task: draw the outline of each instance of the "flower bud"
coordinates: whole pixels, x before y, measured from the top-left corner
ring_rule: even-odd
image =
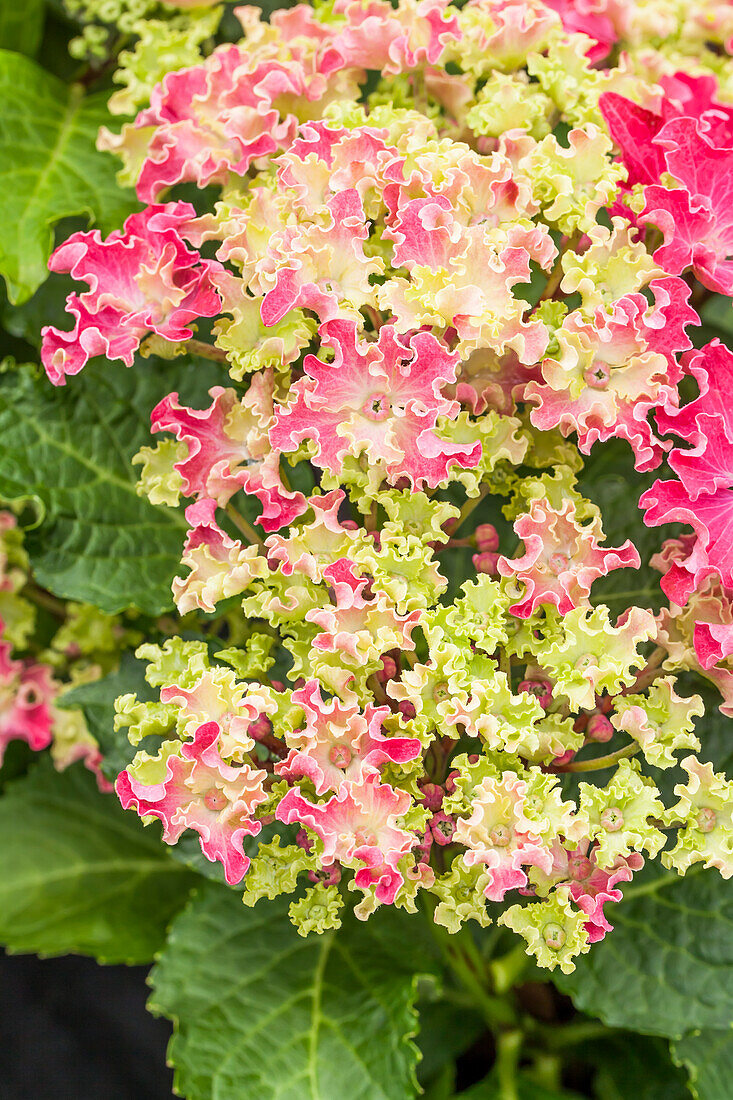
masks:
[[[498,551],[499,545],[499,535],[493,524],[487,523],[477,525],[475,532],[476,545],[480,552],[494,552]]]
[[[441,811],[435,814],[430,822],[430,829],[435,842],[442,846],[449,844],[454,836],[456,826],[454,818]]]
[[[443,800],[443,791],[441,787],[434,783],[430,782],[419,783],[422,793],[422,803],[433,812],[439,810]]]
[[[478,573],[483,573],[494,576],[498,574],[498,565],[499,555],[492,552],[481,552],[471,556],[474,567]]]
[[[456,779],[459,778],[460,774],[457,770],[453,770],[448,775],[445,782],[445,790],[447,794],[453,794],[456,789]]]
[[[518,691],[527,693],[535,696],[542,707],[545,709],[553,702],[552,686],[550,680],[522,680],[518,686]]]
[[[272,726],[270,721],[265,715],[261,715],[249,724],[247,733],[256,741],[261,741],[272,733]]]
[[[336,885],[341,879],[341,864],[337,861],[327,864],[316,870],[312,870],[308,871],[308,877],[311,882],[316,883],[320,882],[327,886],[330,885]]]
[[[604,743],[608,741],[613,737],[614,729],[608,718],[604,715],[597,714],[592,716],[588,722],[586,729],[586,735],[589,740]]]
[[[381,658],[382,664],[382,668],[376,672],[378,682],[383,683],[394,678],[397,673],[397,667],[396,663],[392,657],[386,655]]]

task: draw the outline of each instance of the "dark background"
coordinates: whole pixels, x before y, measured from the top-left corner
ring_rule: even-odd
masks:
[[[75,956],[41,960],[33,956],[10,956],[0,953],[0,1099],[8,1100],[169,1100],[172,1096],[172,1072],[166,1067],[165,1050],[172,1029],[168,1021],[151,1017],[144,1008],[148,993],[145,967],[99,966],[94,960]]]

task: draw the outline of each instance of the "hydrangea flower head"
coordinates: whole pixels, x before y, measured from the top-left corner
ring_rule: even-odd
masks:
[[[240,7],[241,39],[208,47],[181,22],[156,46],[148,33],[123,61],[123,97],[138,116],[99,144],[118,153],[144,207],[104,241],[97,231],[75,234],[55,252],[51,267],[89,285],[69,298],[71,331],[46,330],[42,357],[51,380],[59,385],[97,354],[131,365],[142,342],[175,373],[179,353],[208,358],[222,377],[190,407],[172,384],[151,413],[157,443],[138,452],[139,489],[158,509],[188,502],[174,597],[187,641],[163,618],[158,641],[137,648],[160,698],[119,697],[116,720],[137,751],[115,785],[124,807],[163,823],[163,841],[174,845],[189,829],[250,906],[290,893],[289,915],[302,936],[337,928],[345,909],[366,921],[378,907],[427,908],[447,932],[496,919],[522,936],[540,965],[565,971],[610,930],[609,909],[646,858],[662,857],[680,872],[696,862],[730,873],[729,781],[702,758],[708,747],[700,697],[680,687],[676,672],[701,673],[723,693],[723,710],[733,714],[733,420],[733,355],[718,342],[692,351],[706,290],[733,295],[729,171],[733,148],[732,22],[724,5],[588,0],[471,0],[456,10],[444,0],[338,0],[271,13]],[[631,540],[604,538],[603,496],[582,473],[585,457],[597,471],[618,441],[628,445],[640,475],[668,464],[640,501],[649,526],[689,524],[652,557],[670,604],[656,615],[635,592],[640,558]],[[49,732],[17,702],[37,666],[6,651],[6,726],[39,745]],[[22,597],[7,524],[0,542],[0,610]],[[678,766],[689,776],[667,806],[649,771]],[[148,52],[157,79],[139,76]],[[566,771],[581,776],[578,787],[560,786]]]

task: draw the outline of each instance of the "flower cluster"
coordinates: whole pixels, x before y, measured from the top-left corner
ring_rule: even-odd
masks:
[[[207,615],[206,640],[166,639],[139,648],[160,701],[119,698],[115,725],[142,747],[115,785],[123,805],[161,823],[167,844],[191,830],[247,904],[297,890],[290,917],[303,934],[335,927],[351,890],[363,920],[381,905],[429,906],[436,922],[455,932],[465,920],[498,921],[521,934],[541,965],[566,970],[611,928],[608,909],[648,855],[682,872],[696,861],[733,875],[732,784],[698,758],[701,699],[681,693],[673,672],[696,667],[723,689],[733,713],[733,579],[727,534],[733,431],[727,401],[733,356],[718,344],[691,353],[692,287],[730,294],[733,230],[725,183],[733,150],[732,9],[710,1],[688,8],[662,0],[471,0],[458,11],[442,0],[337,0],[273,13],[268,24],[251,8],[237,9],[245,36],[204,55],[189,33],[155,57],[170,69],[147,91],[135,68],[154,36],[142,36],[121,77],[138,117],[99,143],[119,154],[145,208],[104,242],[97,233],[74,233],[50,261],[89,287],[69,300],[72,331],[45,330],[43,360],[52,382],[62,384],[95,354],[130,365],[141,342],[172,358],[183,350],[219,361],[223,373],[207,408],[188,408],[172,392],[151,413],[158,442],[140,452],[140,490],[161,507],[185,501],[189,531],[173,593],[181,616]],[[634,605],[617,617],[592,593],[595,580],[641,563],[634,545],[606,546],[601,513],[576,487],[582,456],[610,439],[626,441],[641,472],[668,462],[677,480],[659,481],[642,499],[649,524],[686,520],[696,533],[665,544],[656,558],[673,605],[659,616]],[[667,807],[648,770],[680,767],[687,775]],[[165,199],[181,183],[200,189],[199,204]],[[683,405],[679,385],[691,377],[700,396]],[[572,795],[560,782],[567,771],[584,776]],[[214,341],[190,339],[200,318]]]
[[[61,603],[30,581],[30,563],[23,546],[23,534],[13,511],[0,509],[0,766],[10,742],[23,741],[35,752],[49,747],[53,763],[59,772],[80,759],[94,773],[101,791],[112,791],[112,785],[101,772],[102,753],[79,708],[64,701],[64,694],[79,685],[93,681],[115,668],[121,648],[135,645],[141,635],[88,604]],[[46,617],[51,623],[37,621]]]

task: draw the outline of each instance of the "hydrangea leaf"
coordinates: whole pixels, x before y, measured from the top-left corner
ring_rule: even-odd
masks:
[[[114,796],[99,793],[93,776],[79,764],[58,775],[47,761],[41,762],[24,778],[9,785],[0,801],[0,940],[11,951],[53,955],[74,952],[93,955],[103,962],[142,963],[150,961],[163,942],[168,923],[185,902],[197,877],[171,859],[152,829],[145,831],[136,817],[124,813]]]
[[[432,966],[423,944],[405,925],[411,918],[385,910],[363,925],[347,917],[342,930],[301,938],[287,918],[288,897],[253,909],[244,908],[236,892],[207,885],[173,924],[167,945],[151,975],[151,1011],[173,1018],[177,1027],[168,1054],[176,1069],[175,1087],[190,1100],[211,1100],[218,1096],[246,1095],[249,1100],[327,1100],[344,1095],[353,1100],[402,1100],[413,1093],[417,1050],[410,1041],[418,1025],[414,1006],[416,974]]]
[[[6,3],[0,9],[0,41],[6,49],[16,51],[29,57],[36,55],[41,42],[44,19],[44,0],[26,0],[24,4]]]
[[[733,336],[733,312],[730,307],[730,299],[721,294],[712,294],[701,310],[701,318],[706,327],[714,331],[713,335],[719,336],[724,342]]]
[[[130,459],[149,437],[149,412],[168,383],[163,369],[151,364],[146,370],[108,371],[95,363],[75,385],[53,390],[44,379],[35,379],[31,369],[10,370],[0,378],[0,433],[4,442],[0,459],[0,494],[7,499],[32,496],[41,502],[45,523],[28,534],[26,544],[37,581],[58,596],[90,603],[113,614],[130,606],[152,615],[173,607],[170,585],[178,567],[186,526],[182,514],[169,508],[154,506],[136,494],[136,474]],[[191,383],[195,368],[176,365],[177,378]],[[195,370],[199,386],[212,373],[199,366]]]
[[[592,603],[607,603],[615,616],[634,604],[656,610],[666,601],[659,582],[659,573],[649,566],[649,560],[659,549],[664,538],[672,537],[679,529],[677,525],[670,524],[661,529],[650,529],[644,525],[640,511],[629,506],[630,498],[637,500],[646,487],[654,481],[657,472],[641,474],[633,468],[633,455],[627,443],[620,440],[611,440],[585,460],[585,466],[579,479],[579,490],[601,508],[607,544],[618,545],[629,537],[641,556],[641,567],[636,570],[618,570],[600,579],[593,586]]]
[[[593,1083],[595,1095],[601,1100],[625,1100],[632,1095],[635,1100],[690,1100],[686,1074],[673,1064],[669,1043],[663,1039],[632,1034],[607,1032],[598,1040],[581,1048],[582,1052],[598,1069]]]
[[[104,93],[85,97],[80,86],[69,87],[20,54],[0,50],[0,96],[4,106],[0,122],[0,211],[4,228],[0,248],[0,273],[5,277],[11,302],[26,301],[47,276],[46,262],[53,246],[53,225],[63,217],[84,216],[98,223],[104,231],[117,227],[136,204],[132,193],[120,188],[115,179],[116,160],[95,149],[96,132],[109,117]],[[28,15],[27,6],[22,6],[23,17]]]
[[[624,891],[624,899],[614,910],[614,932],[577,962],[575,973],[555,979],[561,990],[571,995],[577,1009],[600,1017],[606,1025],[634,1029],[643,1033],[679,1038],[693,1028],[727,1028],[733,1015],[733,900],[729,886],[716,872],[691,870],[685,878],[651,867]]]
[[[442,1075],[450,1071],[452,1081],[455,1075],[454,1060],[470,1047],[487,1028],[479,1012],[466,1006],[458,1014],[454,1004],[446,1000],[426,999],[435,995],[434,989],[427,989],[426,996],[418,1004],[420,1026],[417,1041],[422,1055],[418,1068],[418,1078],[428,1096],[432,1097],[431,1089],[442,1079]]]
[[[677,1064],[685,1067],[689,1074],[690,1091],[696,1100],[726,1100],[730,1094],[730,1083],[733,1078],[733,1029],[722,1030],[707,1029],[692,1033],[672,1045],[672,1056]]]
[[[581,1100],[578,1093],[561,1089],[556,1090],[548,1088],[534,1080],[529,1074],[520,1071],[515,1078],[517,1100]],[[492,1073],[487,1077],[467,1090],[461,1092],[452,1100],[495,1100],[500,1094],[500,1085],[497,1073]]]

